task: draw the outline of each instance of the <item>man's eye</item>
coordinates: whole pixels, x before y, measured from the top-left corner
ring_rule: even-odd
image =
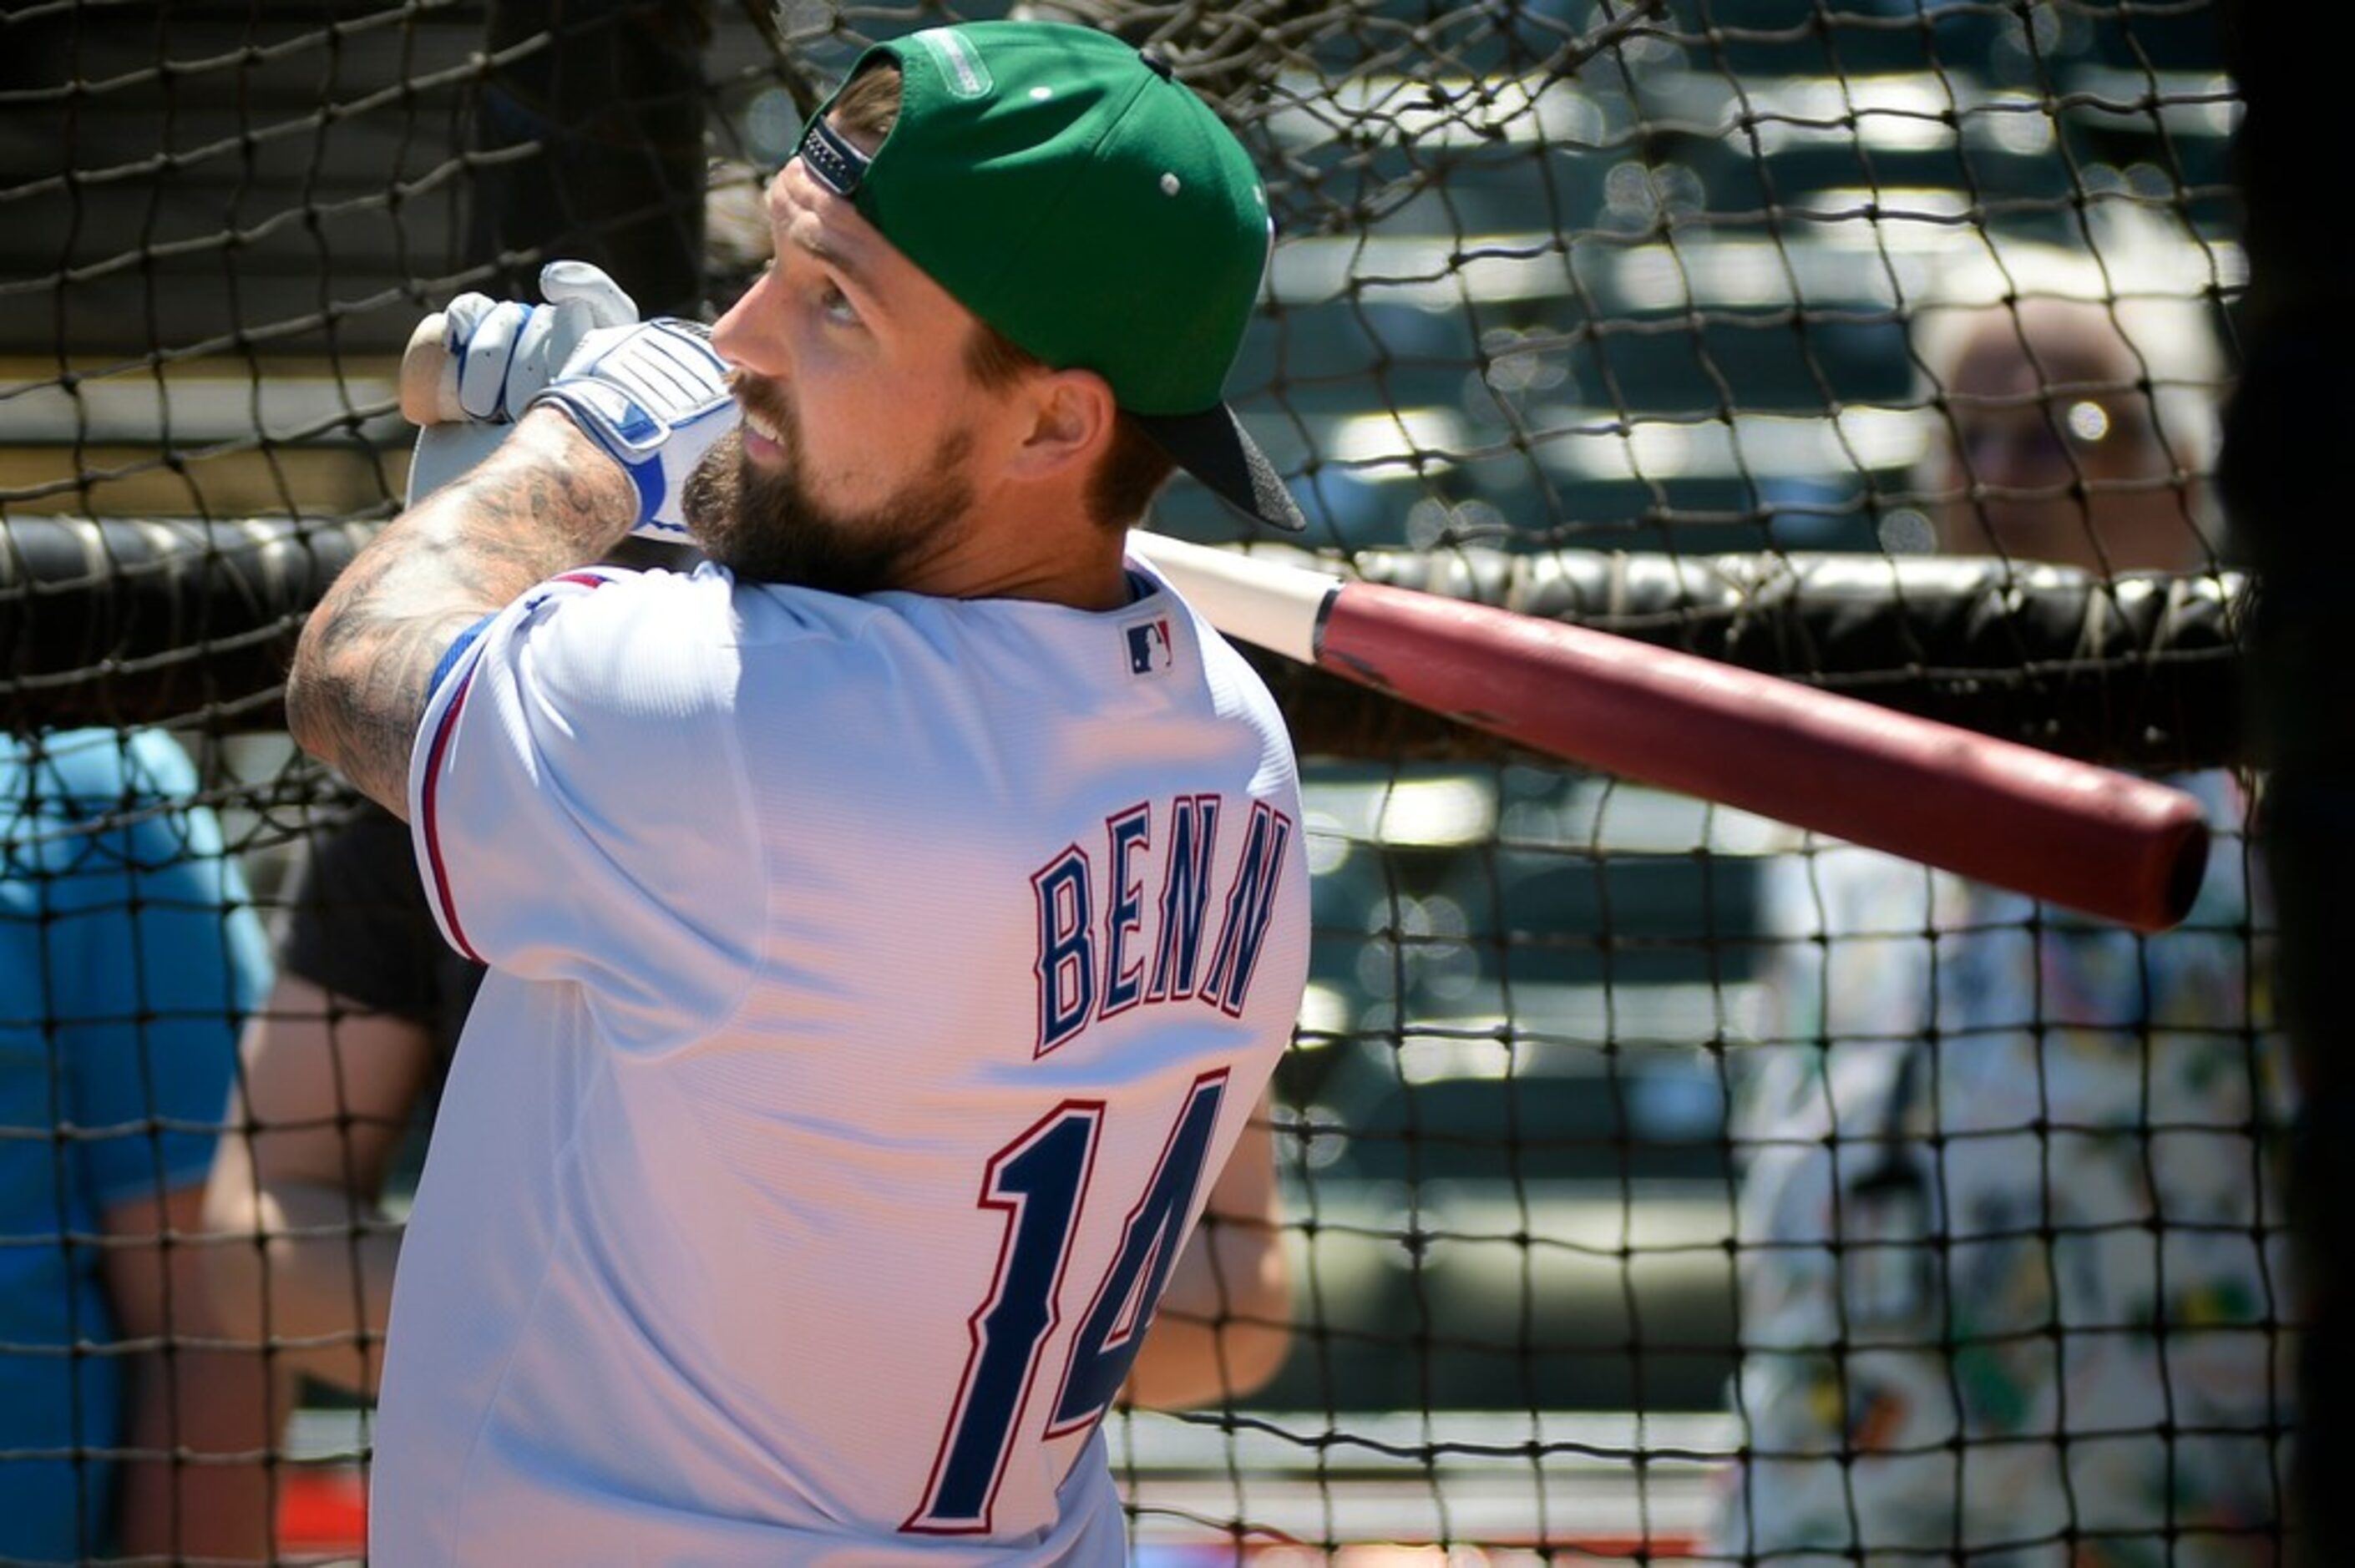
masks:
[[[843,324],[858,324],[860,319],[857,308],[838,286],[829,282],[822,286],[818,298],[821,310],[831,320]]]

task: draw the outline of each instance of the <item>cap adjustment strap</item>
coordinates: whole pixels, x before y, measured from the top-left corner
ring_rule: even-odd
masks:
[[[850,197],[858,191],[872,161],[869,156],[838,133],[820,116],[810,122],[798,152],[807,170],[822,184],[839,196]]]

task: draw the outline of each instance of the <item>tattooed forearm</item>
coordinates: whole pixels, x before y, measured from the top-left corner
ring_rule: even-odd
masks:
[[[287,695],[289,729],[304,748],[335,767],[368,796],[404,819],[410,755],[435,666],[458,633],[551,575],[606,555],[634,522],[637,502],[629,479],[553,409],[533,413],[482,467],[391,523],[339,576],[307,622],[298,646]]]

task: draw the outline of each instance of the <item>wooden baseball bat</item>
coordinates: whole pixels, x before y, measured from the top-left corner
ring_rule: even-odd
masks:
[[[2209,836],[2198,800],[2177,789],[1804,685],[1582,628],[1135,532],[1131,547],[1164,574],[1220,630],[1555,758],[1752,811],[2152,932],[2178,924],[2190,910],[2204,874]],[[400,380],[402,413],[421,428],[461,421],[455,362],[444,351],[439,315],[421,321],[404,354]]]
[[[1222,631],[1553,757],[1808,828],[2150,932],[2179,923],[2196,897],[2205,869],[2209,833],[2198,800],[2181,790],[1774,677],[1584,628],[1137,533],[1131,546]]]

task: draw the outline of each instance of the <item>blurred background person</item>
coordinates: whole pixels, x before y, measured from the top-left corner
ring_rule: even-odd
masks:
[[[186,756],[161,733],[89,730],[0,740],[0,1561],[71,1563],[104,1555],[262,1561],[270,1552],[270,1418],[263,1361],[218,1342],[248,1335],[209,1308],[199,1235],[204,1180],[234,1067],[239,1022],[269,988],[267,943],[213,814],[191,801],[198,781]]]
[[[2267,918],[2254,877],[2244,782],[2219,770],[2173,779],[2200,797],[2218,836],[2197,906],[2178,929],[2146,938],[1875,853],[1823,841],[1771,866],[1762,892],[1771,948],[1756,1047],[1742,1064],[1732,1127],[1743,1170],[1738,1216],[1742,1361],[1733,1393],[1746,1458],[1725,1475],[1709,1546],[1733,1560],[1787,1563],[1963,1561],[1979,1564],[2257,1563],[2276,1562],[2292,1368],[2276,1155],[2289,1119],[2286,1062],[2270,1027]],[[2218,538],[2204,484],[2215,444],[2219,355],[2197,298],[2137,297],[2116,270],[2025,253],[2007,260],[1999,299],[1923,311],[1915,344],[1945,433],[1923,479],[1940,549],[2112,574],[2213,570]]]
[[[214,1293],[241,1321],[267,1321],[277,1367],[368,1396],[375,1392],[400,1233],[396,1174],[415,1171],[436,1100],[483,969],[442,941],[425,902],[405,824],[364,801],[321,824],[297,870],[276,946],[277,981],[243,1033],[239,1088],[214,1160],[205,1215],[209,1229],[244,1243],[208,1249]]]

